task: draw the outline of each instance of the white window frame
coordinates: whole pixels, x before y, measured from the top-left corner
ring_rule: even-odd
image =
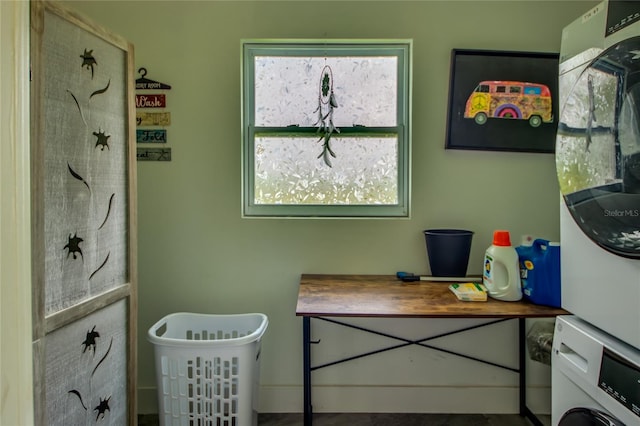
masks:
[[[242,40],[242,74],[241,78],[242,94],[242,217],[305,217],[384,218],[408,218],[410,214],[410,178],[411,128],[412,40],[292,40]],[[269,128],[255,126],[254,65],[256,56],[324,56],[328,57],[343,56],[396,56],[398,65],[397,82],[397,122],[395,127],[366,127],[358,126],[348,127],[340,126],[340,136],[378,136],[388,134],[397,135],[398,142],[397,173],[397,204],[378,205],[370,204],[347,205],[259,204],[254,203],[255,151],[254,143],[256,135],[279,134],[288,136],[305,135],[317,132],[316,128],[287,127]]]

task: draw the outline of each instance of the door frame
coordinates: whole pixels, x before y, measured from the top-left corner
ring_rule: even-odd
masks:
[[[30,155],[29,42],[29,2],[19,1],[0,2],[0,50],[2,57],[0,64],[0,119],[3,124],[0,128],[0,169],[2,176],[0,187],[0,268],[0,381],[3,397],[0,401],[0,424],[33,425],[33,373],[32,350],[31,289]]]

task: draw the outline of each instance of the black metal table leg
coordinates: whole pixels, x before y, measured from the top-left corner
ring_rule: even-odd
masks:
[[[525,318],[519,318],[518,325],[518,330],[519,346],[518,344],[519,358],[519,410],[521,416],[526,416],[526,343],[525,336],[526,322]]]
[[[310,322],[311,318],[306,316],[303,319],[303,367],[304,407],[304,426],[312,426],[313,416],[311,398],[311,357]]]
[[[519,318],[518,330],[519,340],[519,405],[520,415],[530,420],[534,426],[543,426],[542,421],[531,411],[527,405],[526,396],[526,355],[527,351],[526,342],[526,318]]]

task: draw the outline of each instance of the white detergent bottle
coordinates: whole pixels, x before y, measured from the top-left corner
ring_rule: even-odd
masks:
[[[511,244],[509,232],[504,230],[495,230],[493,238],[493,244],[486,250],[484,261],[483,283],[487,290],[489,296],[495,299],[506,301],[517,301],[522,299],[522,294],[518,256],[517,252]]]

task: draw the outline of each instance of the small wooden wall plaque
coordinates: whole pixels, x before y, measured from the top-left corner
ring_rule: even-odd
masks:
[[[137,161],[171,161],[171,148],[137,148]]]
[[[136,122],[138,126],[166,126],[170,125],[171,119],[171,112],[161,112],[157,113],[145,112],[136,112]]]
[[[170,90],[171,86],[167,84],[150,79],[146,78],[147,72],[146,68],[142,67],[138,71],[141,76],[140,78],[136,79],[135,84],[135,88],[138,90]]]
[[[136,94],[135,97],[136,104],[136,108],[166,108],[166,96],[163,94]]]
[[[136,143],[167,143],[167,131],[163,129],[136,129]]]

